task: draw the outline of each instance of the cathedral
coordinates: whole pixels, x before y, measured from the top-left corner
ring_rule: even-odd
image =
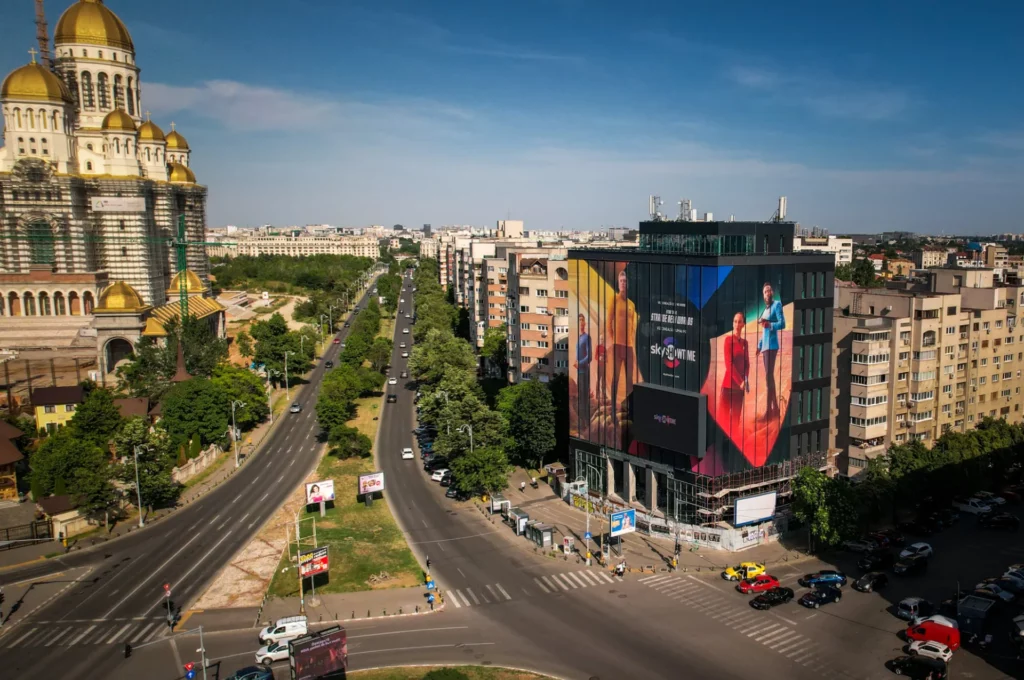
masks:
[[[179,218],[184,220],[186,242],[204,241],[206,188],[198,184],[191,168],[189,144],[172,122],[167,132],[145,113],[135,47],[125,24],[100,0],[79,0],[66,9],[55,26],[51,57],[48,36],[41,52],[29,50],[31,60],[5,77],[0,92],[5,137],[0,152],[0,341],[0,348],[81,347],[95,343],[100,369],[108,373],[142,335],[161,335],[163,322],[180,315],[178,290],[187,288],[189,313],[207,319],[222,335],[225,309],[209,297],[209,260],[203,245],[186,247],[186,271],[179,274],[175,248]]]

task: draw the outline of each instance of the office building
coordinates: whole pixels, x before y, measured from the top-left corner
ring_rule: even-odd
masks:
[[[507,327],[508,382],[513,383],[533,378],[546,383],[556,374],[565,374],[568,369],[569,315],[569,295],[567,251],[563,249],[508,248],[507,259],[508,286],[506,319]]]
[[[270,234],[255,234],[247,236],[239,234],[229,242],[207,247],[211,256],[223,257],[273,255],[296,257],[319,255],[348,255],[378,259],[380,255],[379,242],[376,238],[335,236],[292,235]]]
[[[842,264],[851,264],[853,260],[853,239],[828,235],[821,236],[799,235],[794,237],[793,252],[829,253],[834,255],[836,267]]]

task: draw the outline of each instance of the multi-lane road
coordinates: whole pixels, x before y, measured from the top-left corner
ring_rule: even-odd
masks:
[[[50,604],[40,603],[31,616],[0,628],[0,664],[5,678],[94,678],[109,675],[123,665],[123,643],[140,644],[160,638],[167,630],[164,584],[170,584],[173,610],[194,600],[231,555],[244,546],[315,466],[319,446],[315,412],[317,387],[326,370],[322,359],[315,367],[306,386],[295,399],[303,408],[299,414],[283,413],[256,455],[228,480],[201,499],[147,528],[95,549],[74,553],[0,576],[0,586],[44,578],[58,587]],[[21,591],[10,585],[5,609],[9,609]],[[339,345],[330,344],[325,351],[324,359],[337,359]],[[26,608],[33,605],[32,590],[25,594]]]

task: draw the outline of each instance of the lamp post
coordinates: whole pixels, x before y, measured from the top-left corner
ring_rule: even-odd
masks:
[[[329,321],[329,328],[332,335],[334,331],[333,322],[333,309],[335,308],[332,304],[329,307],[329,315],[328,313]]]
[[[326,315],[321,314],[319,320],[320,331],[322,340],[322,344],[324,342],[323,319],[328,316]]]
[[[449,393],[444,390],[438,390],[437,394],[441,395],[444,397],[446,405],[446,409],[449,405]],[[447,434],[450,435],[450,413],[446,419]]]
[[[288,356],[295,353],[291,351],[287,351],[284,353],[285,359],[284,363],[285,371],[286,395],[286,399],[290,400],[289,382],[288,375]]]
[[[240,406],[244,408],[246,406],[245,402],[238,400],[234,400],[231,405],[232,413],[232,439],[234,447],[235,461],[236,470],[239,466],[239,462],[237,440],[237,429],[235,421],[235,412],[236,406]]]
[[[458,430],[461,432],[468,432],[470,443],[470,449],[472,454],[474,450],[473,433],[473,429],[471,425],[467,423],[459,427]]]
[[[140,480],[138,468],[138,453],[140,448],[144,448],[145,445],[136,445],[133,450],[134,454],[134,458],[136,482],[137,498],[139,514],[139,526],[141,529],[144,525],[143,509],[141,498],[141,493]]]

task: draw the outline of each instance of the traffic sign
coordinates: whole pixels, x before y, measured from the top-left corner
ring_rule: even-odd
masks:
[[[589,541],[590,540],[592,539],[592,535],[591,532],[586,532],[584,538]]]
[[[436,588],[435,581],[431,580],[426,583],[426,587],[428,590],[432,590]]]
[[[165,596],[170,596],[170,592],[171,592],[169,583],[165,583],[164,585],[163,583],[163,589],[165,593]]]
[[[189,662],[184,664],[185,676],[186,680],[192,680],[196,677],[196,672],[194,668],[194,662]]]

